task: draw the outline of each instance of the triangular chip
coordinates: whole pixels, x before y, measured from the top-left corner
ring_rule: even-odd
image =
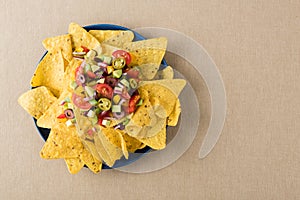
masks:
[[[64,84],[63,80],[64,72],[64,63],[61,51],[60,52],[59,50],[52,53],[50,52],[47,53],[38,65],[35,71],[34,75],[31,80],[31,86],[34,87],[40,86],[44,86],[48,87],[53,94],[57,97],[59,96],[62,90]]]
[[[141,139],[138,139],[142,142],[153,149],[158,150],[164,149],[166,145],[166,123],[164,120],[164,128],[161,129],[155,136]]]
[[[79,172],[83,167],[84,165],[83,161],[79,158],[67,158],[69,159],[65,159],[65,160],[68,170],[71,174],[75,174]]]
[[[38,119],[50,108],[55,101],[56,103],[57,98],[53,96],[53,94],[44,86],[40,86],[42,87],[35,88],[26,92],[27,93],[22,94],[18,99],[18,103],[32,116],[37,119]]]
[[[186,83],[186,81],[182,79],[174,79],[170,80],[163,80],[147,81],[143,81],[140,83],[139,90],[140,93],[143,93],[143,91],[147,91],[150,98],[154,97],[158,99],[160,103],[161,107],[162,105],[166,111],[168,117],[173,110],[173,109],[180,93],[184,87]]]
[[[114,35],[113,36],[109,38],[104,40],[103,43],[118,47],[122,47],[124,43],[133,41],[134,35],[132,31],[123,31],[118,34]]]
[[[132,153],[139,149],[140,149],[144,148],[144,144],[135,138],[128,135],[128,134],[124,132],[122,133],[123,137],[124,141],[125,141],[127,150]]]
[[[78,136],[76,132],[76,128],[73,126],[68,127],[63,123],[57,123],[52,128],[49,136],[40,153],[41,157],[46,159],[71,158],[78,158],[89,167],[92,171],[96,173],[100,171],[102,163],[96,159],[86,150]],[[77,161],[72,161],[75,162]]]
[[[164,70],[159,70],[155,76],[154,79],[158,80],[163,79],[173,79],[174,75],[173,68],[170,66],[168,66],[163,69]]]
[[[181,107],[179,99],[178,98],[174,106],[173,110],[168,117],[167,121],[167,125],[170,126],[176,126],[178,122],[181,111]]]
[[[161,50],[165,51],[167,46],[167,39],[163,37],[159,37],[161,38],[155,38],[144,40],[137,41],[133,42],[126,43],[122,46],[125,50],[130,51],[134,51],[142,49],[146,49],[150,50],[152,49]]]
[[[61,51],[64,58],[65,58],[69,63],[73,57],[72,54],[72,50],[71,37],[69,34],[65,34],[65,35],[58,36],[49,38],[47,38],[42,42],[44,47],[50,52],[52,52],[52,53],[58,50],[60,50]]]
[[[85,147],[82,153],[81,151],[80,158],[85,164],[86,164],[89,169],[95,173],[97,173],[101,171],[102,167],[102,162],[97,159],[94,157],[92,155]]]
[[[66,69],[64,76],[64,82],[65,84],[64,89],[69,90],[71,93],[72,89],[70,87],[70,83],[75,80],[75,72],[76,68],[80,66],[82,62],[82,60],[77,59],[73,58],[70,62]]]
[[[44,113],[37,121],[37,125],[40,127],[47,128],[53,128],[51,127],[60,121],[57,118],[59,115],[63,113],[64,109],[64,107],[60,105],[62,101],[66,99],[71,97],[71,93],[65,90],[60,96],[59,98],[54,101],[54,102]]]
[[[112,128],[102,128],[102,132],[110,142],[112,144],[113,144],[118,147],[121,148],[124,155],[127,160],[128,157],[128,152],[127,148],[126,143],[121,132],[121,130]]]
[[[100,128],[100,131],[97,131],[97,137],[94,137],[95,141],[95,145],[98,152],[103,161],[109,166],[111,167],[114,165],[115,161],[121,158],[123,154],[122,149],[118,147],[111,143],[110,143],[109,139],[105,136],[101,130],[103,128]]]
[[[80,48],[83,46],[88,48],[89,49],[95,49],[100,46],[100,44],[97,39],[90,34],[83,28],[79,25],[75,23],[70,23],[68,31],[71,36],[73,49]]]
[[[151,103],[147,108],[143,107],[143,105],[139,108],[125,128],[126,132],[131,136],[139,139],[144,138],[155,136],[161,129],[165,128],[165,122],[167,115],[165,110],[163,106],[159,105],[159,101],[156,97],[155,100],[150,101]],[[144,122],[148,122],[147,124]]]
[[[80,140],[76,134],[76,129],[74,126],[68,127],[63,123],[56,123],[52,128],[48,138],[43,147],[40,153],[40,157],[47,159],[66,158],[70,158],[79,157],[80,153],[82,152],[84,147],[83,146]]]
[[[123,31],[115,30],[90,30],[89,33],[93,36],[101,43],[105,40],[106,40],[114,36],[118,35]]]

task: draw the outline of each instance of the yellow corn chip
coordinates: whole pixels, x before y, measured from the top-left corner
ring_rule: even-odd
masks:
[[[165,148],[166,144],[166,123],[164,120],[164,128],[161,129],[155,136],[146,138],[140,139],[139,140],[148,146],[156,150],[160,150]]]
[[[69,159],[65,159],[65,163],[67,164],[68,169],[71,174],[75,174],[77,173],[83,168],[84,164],[80,158],[67,158]]]
[[[165,120],[167,116],[165,110],[161,105],[157,104],[152,104],[154,105],[150,105],[150,109],[147,108],[147,112],[146,111],[143,117],[143,116],[139,115],[144,112],[139,112],[139,110],[146,110],[145,108],[141,106],[138,110],[133,116],[131,120],[127,125],[125,128],[128,134],[134,137],[139,139],[141,138],[145,138],[155,136],[161,129],[165,128]],[[149,124],[145,124],[143,120],[149,118],[150,122]],[[158,100],[155,101],[158,103]],[[145,116],[146,113],[147,113],[147,116]]]
[[[46,159],[67,158],[71,158],[78,157],[83,150],[83,146],[80,140],[76,134],[76,129],[74,126],[68,127],[63,123],[56,123],[52,128],[48,138],[43,147],[40,153],[41,157]]]
[[[97,131],[97,137],[94,137],[95,141],[95,144],[96,148],[102,159],[107,165],[111,167],[114,165],[115,161],[121,158],[123,154],[122,149],[110,143],[109,139],[104,135],[101,129],[103,128],[101,127],[100,126],[100,131]]]
[[[30,90],[23,94],[18,98],[18,103],[32,116],[37,119],[38,119],[46,112],[48,108],[52,106],[52,104],[58,99],[44,86],[43,86]]]
[[[145,147],[145,145],[141,142],[135,138],[130,136],[126,133],[125,132],[121,135],[123,135],[123,138],[126,144],[126,147],[128,151],[132,153],[139,149],[141,149]]]
[[[134,34],[130,31],[111,30],[91,30],[88,32],[92,35],[101,43],[105,41],[105,43],[112,45],[113,45],[113,43],[109,43],[110,40],[112,40],[112,38],[123,41],[123,43],[126,42],[130,42],[133,40],[134,36]],[[114,42],[116,41],[111,41]]]
[[[168,117],[167,121],[167,125],[172,126],[176,126],[178,122],[181,111],[181,108],[179,99],[177,99],[177,100],[173,109],[173,110]]]
[[[102,128],[102,132],[110,142],[112,144],[122,149],[122,151],[126,159],[128,158],[128,153],[126,143],[121,132],[122,131],[117,129],[111,128]]]
[[[109,38],[104,40],[103,43],[118,47],[122,47],[124,43],[133,41],[134,35],[132,31],[123,31],[121,32],[119,33],[121,34],[113,35],[113,36]]]
[[[165,80],[146,81],[142,81],[140,84],[139,89],[140,93],[146,90],[150,94],[148,94],[150,98],[151,98],[155,97],[159,99],[160,105],[162,105],[166,111],[167,115],[168,116],[169,116],[171,112],[172,112],[178,97],[181,91],[184,87],[186,83],[186,81],[182,79],[177,79],[167,80],[163,79]]]
[[[122,47],[126,50],[132,52],[137,50],[144,49],[150,50],[152,49],[161,50],[165,51],[167,46],[167,39],[163,37],[159,37],[161,38],[155,38],[144,40],[137,41],[133,42],[125,43]]]
[[[71,88],[70,87],[70,83],[75,80],[75,71],[78,66],[82,63],[82,60],[75,59],[73,58],[70,62],[66,69],[64,76],[64,80],[65,88],[71,92],[72,92]]]
[[[64,58],[69,62],[71,61],[73,57],[72,54],[72,50],[71,37],[69,34],[65,34],[65,35],[58,36],[45,39],[42,43],[43,43],[43,45],[48,51],[53,53],[54,52],[58,50],[60,50],[61,51]]]
[[[102,162],[93,157],[91,153],[85,148],[84,149],[81,153],[80,155],[80,159],[87,165],[89,169],[95,173],[97,173],[101,171],[102,167]]]
[[[37,121],[37,125],[40,127],[47,128],[52,128],[55,124],[59,122],[59,119],[57,119],[58,116],[64,112],[64,107],[60,105],[61,102],[68,97],[70,98],[71,97],[71,93],[65,90],[66,91],[63,91],[59,98],[55,100],[53,104],[49,107]]]
[[[52,53],[48,52],[38,65],[33,77],[32,76],[31,82],[31,86],[34,87],[40,86],[44,86],[48,87],[53,94],[58,98],[62,90],[64,84],[63,80],[64,72],[64,63],[61,51],[59,51],[59,50]]]
[[[162,70],[158,71],[154,78],[154,79],[158,80],[163,79],[173,79],[174,75],[173,68],[170,66],[168,66]]]
[[[90,34],[83,28],[77,24],[75,23],[70,23],[68,31],[71,36],[73,49],[80,48],[81,48],[81,46],[87,47],[89,49],[94,49],[100,46],[100,44],[97,39]]]

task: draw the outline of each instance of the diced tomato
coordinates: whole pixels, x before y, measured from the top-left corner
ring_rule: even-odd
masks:
[[[103,83],[105,84],[97,84],[96,87],[96,91],[103,97],[105,97],[111,99],[113,94],[113,90],[112,87],[111,87],[107,84]]]
[[[83,49],[83,52],[88,53],[90,51],[87,47],[83,46],[80,47]]]
[[[63,114],[61,114],[58,116],[57,117],[58,119],[62,119],[66,118],[66,116],[63,112]]]
[[[84,98],[80,96],[73,93],[72,96],[72,101],[74,104],[76,106],[81,109],[86,109],[86,110],[91,108],[92,106],[88,101],[84,101]]]
[[[129,77],[132,78],[138,78],[139,74],[139,70],[135,69],[131,69],[126,72]]]
[[[133,113],[135,111],[137,102],[139,101],[140,97],[140,95],[136,94],[132,96],[129,101],[128,109],[128,113]]]
[[[131,55],[127,52],[123,50],[117,50],[113,52],[112,55],[112,56],[116,58],[121,57],[123,57],[126,61],[127,66],[129,63],[130,65],[131,59]]]
[[[105,117],[111,117],[111,113],[108,109],[108,111],[102,111],[98,116],[98,124],[101,125],[102,125],[102,122]]]
[[[87,72],[87,76],[93,79],[97,78],[96,77],[96,74],[91,71],[87,71],[86,74]]]
[[[82,74],[83,72],[83,68],[80,66],[78,66],[75,70],[75,80],[77,84],[78,85],[80,85],[83,84],[79,81],[78,76]]]

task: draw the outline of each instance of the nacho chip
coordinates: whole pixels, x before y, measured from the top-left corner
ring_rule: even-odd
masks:
[[[64,109],[63,106],[60,105],[61,102],[68,97],[70,98],[71,97],[71,93],[67,91],[63,91],[63,92],[58,99],[55,100],[53,104],[49,107],[37,121],[37,125],[40,127],[47,128],[52,128],[55,124],[59,122],[58,118],[56,117],[63,113]]]
[[[90,34],[83,28],[77,24],[75,23],[70,23],[68,31],[71,36],[72,40],[72,45],[73,49],[80,48],[81,48],[81,46],[87,47],[89,49],[95,49],[100,46],[100,44],[97,39]]]
[[[162,70],[159,70],[155,76],[154,79],[158,80],[163,79],[173,79],[174,75],[173,68],[170,66],[168,66]]]
[[[84,164],[80,158],[67,158],[69,159],[65,159],[65,162],[67,166],[68,170],[71,174],[75,174],[77,173],[83,168]]]
[[[160,105],[162,105],[166,111],[167,115],[168,116],[169,116],[171,112],[172,112],[179,95],[186,83],[186,81],[182,79],[173,79],[171,80],[164,80],[146,81],[142,81],[140,84],[139,89],[140,93],[146,90],[150,94],[148,94],[150,98],[155,97],[159,99]]]
[[[168,117],[167,121],[167,125],[172,126],[176,126],[179,120],[179,118],[181,111],[181,107],[179,99],[177,99],[177,100],[173,109],[173,110]]]
[[[102,167],[102,162],[94,157],[92,155],[85,147],[84,149],[80,154],[80,156],[79,156],[82,161],[86,164],[89,169],[95,173],[97,173],[101,171]]]
[[[133,116],[131,121],[128,124],[125,129],[129,135],[139,139],[144,138],[155,136],[161,129],[165,128],[165,122],[166,116],[167,118],[166,112],[163,106],[159,105],[159,101],[157,98],[153,98],[156,99],[149,102],[152,103],[146,108],[142,105],[136,112]],[[146,124],[144,121],[144,118],[145,120],[150,122]]]
[[[38,120],[57,99],[45,86],[42,86],[37,88],[30,90],[23,94],[18,98],[18,103],[32,116]]]
[[[141,149],[145,147],[145,145],[140,141],[135,138],[128,135],[128,134],[124,132],[122,133],[123,137],[124,141],[125,141],[127,150],[132,153],[139,149]]]
[[[101,43],[105,40],[107,40],[112,37],[118,35],[122,32],[124,31],[114,30],[90,30],[89,33],[94,37]]]
[[[102,128],[102,132],[110,142],[112,144],[122,149],[123,154],[127,160],[128,157],[128,152],[127,148],[126,143],[121,132],[122,131],[117,129],[111,128]]]
[[[166,50],[167,42],[166,38],[155,38],[153,39],[143,40],[129,43],[125,43],[122,47],[123,48],[130,53],[131,57],[131,61],[130,66],[138,66],[141,70],[142,79],[146,80],[150,80],[154,78],[159,68],[163,58]]]
[[[124,43],[129,42],[130,42],[134,39],[134,35],[132,31],[123,31],[118,34],[114,35],[113,36],[109,38],[104,40],[103,43],[118,47],[122,47]]]
[[[163,37],[159,37],[161,38],[155,38],[144,40],[137,41],[133,42],[126,43],[122,46],[125,50],[133,52],[134,51],[142,49],[149,50],[153,49],[160,50],[164,50],[165,52],[167,45],[167,39]]]
[[[74,80],[75,80],[75,71],[77,67],[81,65],[82,61],[82,60],[77,59],[73,58],[70,62],[66,69],[64,76],[65,89],[70,90],[68,91],[72,91],[70,87],[70,83]]]
[[[120,50],[120,48],[107,44],[102,43],[101,45],[102,47],[102,54],[107,55],[112,55],[113,52],[117,50]]]
[[[31,86],[34,87],[40,86],[44,86],[48,87],[53,94],[58,98],[60,94],[64,85],[63,79],[64,73],[64,63],[61,51],[59,51],[59,50],[52,53],[48,52],[41,61],[38,65],[35,71],[34,75],[31,80]]]
[[[100,131],[96,131],[97,137],[94,137],[95,141],[95,144],[96,148],[102,159],[107,165],[111,167],[114,165],[115,161],[121,158],[123,154],[122,149],[112,144],[108,139],[103,133],[101,129],[103,128],[101,127],[100,126]]]
[[[158,150],[164,149],[166,145],[166,121],[164,121],[164,128],[159,131],[155,136],[141,139],[138,139],[142,142],[153,149]]]
[[[40,153],[40,156],[45,159],[67,158],[71,158],[78,157],[83,150],[83,146],[80,140],[76,134],[76,128],[74,127],[68,127],[63,123],[56,123],[52,128],[48,138],[43,147]]]
[[[69,62],[71,61],[73,57],[72,54],[72,50],[71,37],[69,34],[48,38],[46,38],[42,43],[45,48],[50,52],[52,53],[58,50],[62,52],[63,57]]]

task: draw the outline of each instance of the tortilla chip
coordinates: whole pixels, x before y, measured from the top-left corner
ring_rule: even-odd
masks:
[[[138,139],[142,142],[153,149],[158,150],[164,149],[166,146],[166,121],[164,121],[164,128],[159,131],[155,136],[141,139]]]
[[[129,42],[130,42],[134,39],[134,35],[132,31],[123,31],[118,34],[114,35],[113,36],[109,38],[104,40],[103,43],[118,47],[122,47],[124,43]]]
[[[155,80],[166,79],[173,79],[174,75],[173,68],[170,66],[168,66],[162,70],[159,70],[157,73],[154,78]]]
[[[128,135],[128,134],[124,132],[122,133],[123,137],[124,141],[125,141],[127,150],[132,153],[139,149],[141,149],[145,147],[145,145],[140,141],[135,138]]]
[[[48,52],[38,65],[35,71],[34,75],[31,80],[31,86],[34,87],[40,86],[44,86],[48,87],[53,94],[58,98],[60,94],[64,85],[63,79],[64,73],[64,63],[61,51],[60,52],[59,50],[52,53]]]
[[[102,43],[101,46],[102,44],[102,54],[106,55],[110,55],[108,56],[112,55],[113,52],[117,50],[120,50],[120,48],[107,44]]]
[[[100,44],[97,39],[90,34],[83,28],[79,25],[75,23],[70,23],[68,31],[71,36],[72,40],[72,45],[73,49],[80,48],[81,48],[81,46],[87,47],[89,49],[95,49],[100,46]]]
[[[71,174],[75,174],[77,173],[83,168],[84,164],[80,158],[67,158],[69,159],[65,159],[65,164],[66,162],[68,170]]]
[[[120,132],[122,131],[118,131],[119,136],[121,140],[121,147],[123,154],[126,159],[128,159],[128,155],[129,156],[126,143],[122,133]]]
[[[106,40],[114,36],[118,35],[123,31],[115,30],[90,30],[89,33],[94,37],[101,43],[105,40]]]
[[[92,155],[85,147],[82,153],[81,151],[80,158],[86,165],[87,165],[89,169],[95,173],[97,173],[101,171],[102,167],[102,162],[94,157]]]
[[[96,131],[98,132],[96,133],[97,137],[94,137],[95,141],[95,145],[98,152],[103,161],[109,166],[111,167],[114,165],[115,161],[121,158],[123,154],[122,149],[118,147],[111,143],[110,142],[108,138],[104,135],[101,129],[103,128],[101,127],[100,126],[100,131]]]
[[[48,51],[53,53],[54,52],[58,50],[60,50],[61,51],[64,58],[69,62],[71,61],[73,57],[72,54],[72,50],[71,37],[69,34],[48,38],[46,38],[42,43],[43,45]]]
[[[71,158],[78,157],[83,150],[83,146],[80,140],[76,134],[76,129],[74,126],[68,127],[63,123],[56,123],[52,128],[50,134],[41,151],[40,154],[41,157],[46,159],[67,158]]]
[[[164,80],[146,81],[142,81],[139,86],[139,92],[141,93],[146,90],[147,91],[150,98],[154,97],[159,99],[160,105],[162,105],[166,111],[167,115],[168,116],[169,116],[171,112],[172,112],[179,95],[181,91],[184,87],[186,83],[186,81],[182,79],[174,79],[170,80]]]
[[[43,86],[30,90],[23,94],[18,98],[18,103],[32,116],[37,119],[39,119],[57,99],[45,86]]]
[[[140,139],[155,136],[161,129],[165,128],[166,112],[163,106],[159,105],[159,101],[156,97],[155,100],[149,101],[152,102],[149,107],[145,108],[146,107],[141,106],[138,110],[133,116],[131,120],[127,125],[125,129],[130,136]],[[144,121],[145,118],[147,122],[149,118],[150,121],[147,125]],[[148,110],[145,113],[144,110]]]
[[[177,100],[173,109],[173,110],[168,117],[167,121],[167,125],[172,126],[176,126],[179,120],[179,118],[181,111],[181,107],[179,99],[177,99]]]
[[[128,152],[127,148],[126,143],[121,132],[122,132],[121,130],[112,128],[102,128],[102,132],[110,142],[112,144],[122,149],[123,155],[124,155],[127,160],[128,158]]]
[[[161,50],[165,51],[167,47],[167,39],[163,37],[159,37],[161,38],[155,38],[144,40],[137,41],[133,42],[125,43],[122,47],[126,50],[132,52],[137,50],[144,49],[150,50],[152,49]]]
[[[63,92],[58,99],[55,100],[53,104],[49,107],[37,121],[37,125],[40,127],[47,128],[52,128],[55,124],[59,122],[59,120],[57,119],[57,115],[58,116],[64,112],[64,107],[60,105],[61,102],[68,97],[70,98],[71,97],[71,93],[67,91],[63,91]]]
[[[65,88],[71,92],[72,92],[72,89],[70,87],[70,83],[75,80],[75,71],[77,67],[81,65],[82,61],[82,60],[77,59],[73,58],[70,62],[66,69],[64,76],[64,78]]]

